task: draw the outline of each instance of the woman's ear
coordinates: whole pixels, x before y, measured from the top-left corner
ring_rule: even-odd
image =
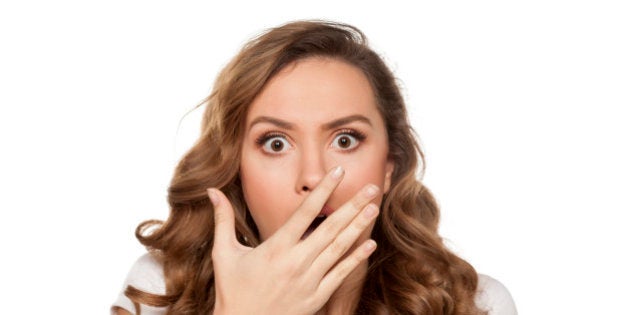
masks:
[[[385,180],[384,182],[383,193],[388,193],[389,190],[391,185],[391,179],[394,168],[394,163],[393,161],[388,159],[386,166]]]

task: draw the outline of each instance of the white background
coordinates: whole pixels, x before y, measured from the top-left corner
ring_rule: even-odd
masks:
[[[216,74],[247,39],[269,27],[302,18],[328,18],[356,25],[364,31],[401,80],[414,125],[424,146],[428,164],[425,180],[441,204],[443,215],[442,233],[449,245],[482,272],[501,280],[511,291],[521,314],[627,314],[629,273],[628,230],[630,159],[628,112],[630,104],[630,11],[625,1],[481,1],[423,2],[413,5],[388,0],[374,5],[336,1],[238,3],[217,5],[208,2],[124,1],[13,1],[0,4],[0,242],[0,285],[3,313],[42,314],[46,313],[105,314],[118,292],[129,267],[144,250],[132,235],[141,220],[167,217],[166,190],[175,164],[197,135],[200,111],[185,114],[208,94]]]

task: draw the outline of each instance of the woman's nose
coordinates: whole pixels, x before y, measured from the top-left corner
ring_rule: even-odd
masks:
[[[300,194],[312,191],[319,183],[325,175],[328,167],[322,152],[310,150],[302,152],[299,165],[298,176],[295,189],[298,194]]]

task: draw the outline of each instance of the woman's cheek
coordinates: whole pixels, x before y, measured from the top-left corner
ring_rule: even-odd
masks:
[[[263,239],[266,239],[274,233],[288,218],[291,215],[282,209],[286,209],[275,196],[281,195],[280,193],[276,193],[269,191],[264,187],[249,195],[248,201],[249,209]]]
[[[270,236],[288,220],[296,207],[292,207],[289,188],[290,190],[293,186],[290,182],[291,175],[287,174],[286,163],[278,163],[279,161],[251,161],[258,164],[255,167],[247,168],[247,178],[242,178],[246,201],[251,214],[258,228],[262,238],[265,239]]]
[[[347,202],[357,194],[362,188],[368,184],[374,184],[380,187],[381,191],[383,189],[384,177],[384,167],[379,164],[374,164],[373,161],[355,161],[346,164],[342,164],[345,170],[345,174],[343,179],[337,188],[333,193],[331,197],[331,206],[338,208]],[[382,197],[379,197],[372,202],[379,204]]]
[[[345,157],[338,159],[346,171],[346,176],[344,176],[344,180],[355,182],[360,188],[369,183],[375,184],[382,188],[385,176],[385,170],[387,162],[387,156],[386,151],[378,150],[372,146],[369,147],[354,154],[349,154]]]

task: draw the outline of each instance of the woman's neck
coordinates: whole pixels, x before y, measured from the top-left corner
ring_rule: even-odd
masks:
[[[354,314],[360,299],[363,285],[367,274],[368,264],[367,262],[363,262],[353,271],[348,275],[341,285],[332,295],[328,301],[315,315],[341,315]]]

